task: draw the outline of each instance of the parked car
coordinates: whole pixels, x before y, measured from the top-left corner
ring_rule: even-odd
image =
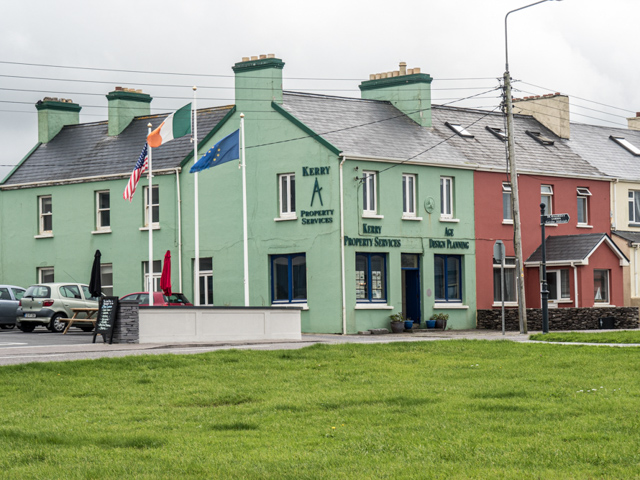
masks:
[[[71,318],[73,314],[72,308],[98,308],[98,298],[91,296],[87,285],[75,283],[44,283],[30,286],[23,295],[16,313],[16,323],[19,329],[25,332],[31,332],[39,325],[46,326],[51,332],[61,332],[66,328],[66,323],[59,320],[61,318]],[[93,331],[93,324],[89,322],[74,322],[73,326],[78,327],[85,331]],[[80,318],[87,318],[82,313]]]
[[[16,321],[16,313],[19,303],[19,301],[22,297],[25,291],[25,289],[21,287],[10,285],[0,285],[0,328],[5,329],[11,329],[15,327]]]
[[[164,295],[162,292],[153,292],[153,296],[154,306],[193,306],[193,304],[188,300],[186,296],[181,293],[173,293],[169,296]],[[126,295],[120,298],[120,300],[135,300],[142,306],[149,306],[149,292],[139,292]]]

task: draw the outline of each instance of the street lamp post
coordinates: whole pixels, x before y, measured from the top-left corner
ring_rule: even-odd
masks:
[[[527,333],[526,304],[525,299],[524,276],[520,214],[515,149],[513,127],[513,118],[511,84],[511,80],[509,71],[508,48],[507,21],[510,14],[545,2],[555,0],[542,0],[508,12],[505,17],[505,68],[504,79],[505,101],[507,120],[507,135],[511,193],[511,204],[513,213],[514,235],[514,251],[516,259],[518,299],[519,319],[520,333]]]

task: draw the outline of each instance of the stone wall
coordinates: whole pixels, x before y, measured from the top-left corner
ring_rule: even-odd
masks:
[[[117,316],[114,329],[113,338],[113,343],[139,343],[139,304],[135,301],[122,301],[118,303]]]
[[[613,326],[617,329],[636,329],[640,328],[638,307],[619,307],[595,308],[557,308],[549,309],[549,331],[601,329],[599,319],[613,317]],[[501,309],[477,310],[477,329],[502,330],[502,324]],[[527,326],[529,331],[542,331],[542,309],[527,309]],[[519,331],[518,309],[505,309],[505,329],[509,331]]]

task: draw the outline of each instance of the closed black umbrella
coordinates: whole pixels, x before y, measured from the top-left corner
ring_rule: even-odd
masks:
[[[100,270],[101,254],[100,250],[96,250],[94,258],[89,286],[89,290],[92,296],[95,297],[100,298],[102,293],[101,290],[101,274]]]

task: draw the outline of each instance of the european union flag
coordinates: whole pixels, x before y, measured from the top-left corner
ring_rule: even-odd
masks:
[[[190,168],[190,173],[194,173],[238,159],[239,159],[239,130],[236,131],[223,138],[210,149]]]

